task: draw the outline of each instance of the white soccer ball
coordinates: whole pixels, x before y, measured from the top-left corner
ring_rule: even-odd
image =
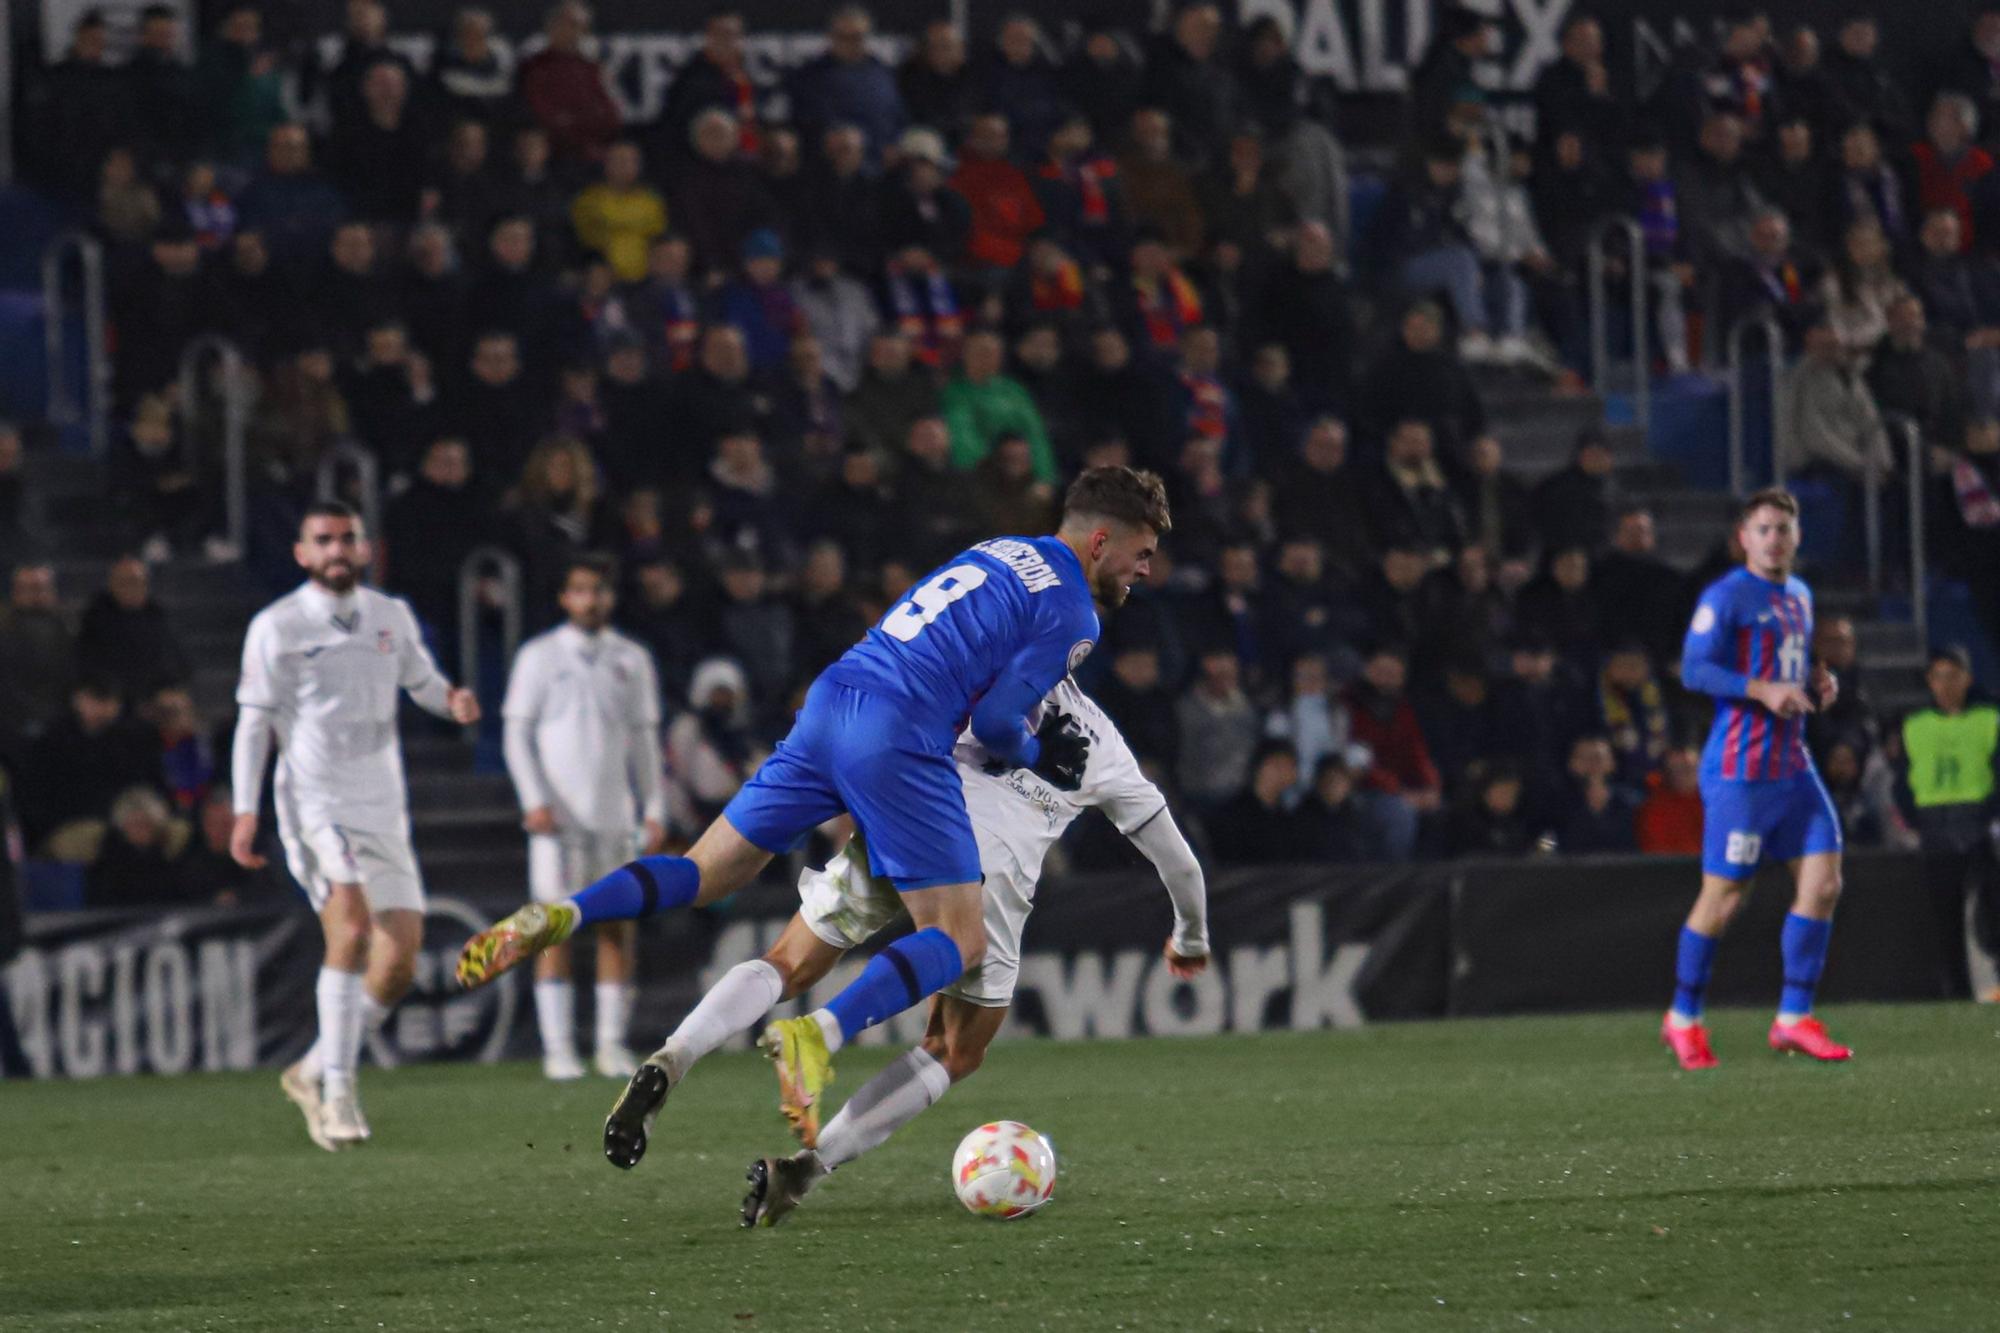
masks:
[[[1007,1220],[1025,1216],[1043,1207],[1051,1199],[1058,1171],[1052,1143],[1029,1126],[1012,1120],[985,1123],[965,1136],[953,1157],[952,1184],[962,1205],[978,1216]]]

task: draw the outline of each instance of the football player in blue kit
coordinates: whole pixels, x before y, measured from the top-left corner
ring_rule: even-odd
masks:
[[[686,854],[642,857],[562,902],[526,907],[468,941],[457,966],[461,984],[475,987],[585,926],[719,901],[751,881],[769,861],[833,816],[849,812],[865,835],[872,872],[899,890],[916,930],[873,957],[857,980],[813,1014],[770,1024],[762,1044],[778,1067],[783,1109],[796,1123],[831,1077],[831,1055],[862,1030],[926,999],[982,960],[985,938],[979,856],[951,751],[964,725],[999,762],[1034,771],[1061,789],[1077,789],[1088,743],[1065,715],[1049,709],[1033,732],[1025,721],[1048,691],[1089,654],[1100,632],[1093,599],[1115,609],[1148,571],[1155,546],[1171,527],[1163,483],[1156,474],[1111,465],[1083,471],[1067,492],[1059,531],[1043,538],[1003,537],[979,543],[920,580],[863,639],[813,681],[790,733]],[[672,1086],[666,1068],[650,1061],[636,1072],[606,1124],[606,1148],[656,1115]],[[753,1020],[777,1000],[775,995],[742,997]]]
[[[1746,565],[1715,581],[1702,593],[1685,639],[1681,675],[1687,688],[1714,696],[1718,707],[1699,771],[1705,816],[1701,891],[1679,937],[1674,1001],[1663,1022],[1662,1038],[1686,1070],[1716,1065],[1703,1018],[1704,999],[1717,940],[1739,908],[1761,863],[1780,860],[1792,870],[1796,897],[1783,925],[1784,990],[1768,1038],[1771,1048],[1828,1061],[1846,1061],[1852,1051],[1833,1041],[1810,1011],[1828,947],[1834,909],[1841,887],[1842,836],[1839,819],[1805,745],[1805,716],[1836,698],[1837,682],[1829,670],[1808,662],[1813,633],[1812,593],[1792,571],[1799,542],[1798,505],[1790,493],[1772,488],[1749,497],[1738,519]]]

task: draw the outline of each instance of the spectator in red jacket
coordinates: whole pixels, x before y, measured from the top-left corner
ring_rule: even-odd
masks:
[[[1638,847],[1642,853],[1668,855],[1699,855],[1703,845],[1703,805],[1699,789],[1699,754],[1691,747],[1677,747],[1668,753],[1661,768],[1646,778],[1648,794],[1637,811],[1636,832]]]
[[[1970,251],[1974,243],[1974,212],[1971,200],[1972,186],[1994,169],[1993,156],[1973,142],[1978,128],[1978,111],[1972,100],[1961,93],[1942,93],[1932,102],[1927,121],[1927,138],[1911,149],[1916,168],[1918,211],[1921,216],[1938,209],[1950,209],[1960,217],[1963,251]]]
[[[609,95],[605,74],[598,62],[583,53],[582,47],[589,33],[592,16],[588,6],[572,0],[551,10],[545,27],[546,47],[521,63],[517,84],[519,95],[531,116],[545,129],[558,156],[574,162],[599,163],[607,147],[622,132],[622,114]]]
[[[971,230],[965,256],[975,266],[997,271],[1013,269],[1023,257],[1029,237],[1044,224],[1044,213],[1027,175],[1009,160],[1009,123],[1003,115],[990,112],[975,117],[963,146],[959,167],[948,183],[966,200],[971,210]]]
[[[1401,645],[1386,643],[1375,647],[1365,660],[1360,678],[1350,685],[1345,695],[1351,718],[1351,739],[1368,747],[1374,759],[1364,778],[1373,789],[1397,795],[1417,814],[1431,814],[1441,808],[1442,783],[1406,692],[1409,651]]]

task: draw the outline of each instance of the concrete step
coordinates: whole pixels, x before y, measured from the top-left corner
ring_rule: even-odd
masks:
[[[413,800],[411,813],[414,844],[421,858],[437,853],[495,854],[517,844],[524,845],[525,836],[520,827],[520,815],[513,805],[463,810],[446,809]]]
[[[408,757],[408,743],[406,739],[406,779],[413,805],[458,807],[465,809],[504,807],[511,812],[515,807],[515,794],[511,782],[504,773],[479,773],[417,763]]]
[[[1913,623],[1871,619],[1856,622],[1857,643],[1862,659],[1869,662],[1893,660],[1902,665],[1914,663],[1920,670],[1925,663],[1926,648]]]
[[[495,845],[480,849],[442,849],[430,854],[418,845],[418,864],[428,890],[431,894],[480,893],[505,895],[518,894],[524,902],[527,897],[527,871],[525,845],[517,837],[508,848]]]

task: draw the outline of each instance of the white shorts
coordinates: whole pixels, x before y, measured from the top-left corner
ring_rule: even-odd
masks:
[[[603,833],[581,829],[528,837],[528,877],[532,900],[540,904],[561,901],[633,860],[636,854],[637,833]]]
[[[309,829],[287,829],[280,820],[280,838],[291,873],[305,889],[315,911],[323,910],[334,884],[360,884],[371,912],[399,909],[423,913],[426,909],[425,892],[408,835],[350,829],[331,824]]]
[[[819,939],[843,951],[856,948],[904,914],[901,897],[889,882],[875,879],[843,852],[822,871],[804,870],[799,881],[803,920]],[[1031,907],[1034,884],[1015,873],[996,873],[999,864],[1012,864],[1004,857],[983,857],[985,872],[982,894],[987,948],[982,963],[939,992],[980,1006],[1002,1008],[1010,1006],[1018,980],[1022,934]]]

